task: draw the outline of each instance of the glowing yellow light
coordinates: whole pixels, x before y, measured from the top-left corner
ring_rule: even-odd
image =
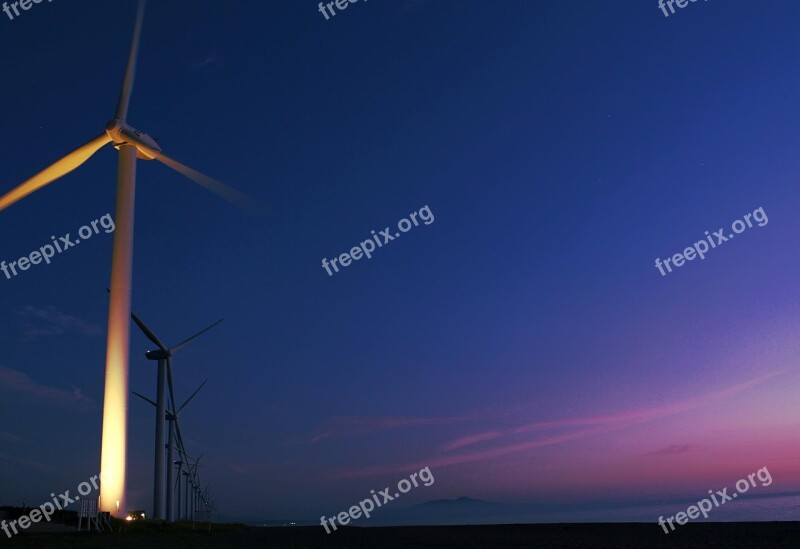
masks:
[[[103,420],[101,463],[100,510],[120,516],[125,510],[126,444],[127,433],[128,381],[128,354],[129,350],[128,339],[128,315],[120,322],[118,308],[129,311],[124,302],[125,298],[123,290],[120,304],[114,303],[113,295],[110,308]]]

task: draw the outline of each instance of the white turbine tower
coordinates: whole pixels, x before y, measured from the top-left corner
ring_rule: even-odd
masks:
[[[221,323],[221,319],[171,348],[167,347],[141,319],[131,312],[131,317],[147,338],[156,345],[159,349],[146,352],[147,359],[157,361],[157,382],[155,444],[154,482],[154,505],[153,518],[173,521],[170,511],[172,507],[172,494],[168,488],[171,484],[171,465],[166,470],[167,478],[165,482],[165,448],[167,452],[166,463],[172,464],[172,441],[174,437],[171,418],[169,434],[170,442],[166,446],[164,442],[164,425],[166,417],[165,411],[167,372],[171,377],[172,361],[173,355],[192,341]],[[170,405],[172,411],[176,410],[176,404],[173,400]],[[173,412],[169,413],[174,416]]]
[[[164,155],[159,146],[149,135],[130,126],[126,120],[134,81],[145,6],[145,0],[139,0],[130,54],[114,118],[106,124],[105,131],[70,153],[0,198],[0,211],[78,168],[101,148],[110,143],[119,151],[115,227],[113,246],[108,325],[102,436],[101,465],[100,510],[119,516],[125,513],[129,354],[131,284],[136,170],[136,159],[157,160],[187,177],[209,190],[246,209],[251,209],[254,205],[247,196]]]
[[[180,473],[183,464],[188,464],[188,458],[186,457],[178,422],[179,415],[188,404],[199,392],[209,380],[205,380],[179,408],[176,412],[173,404],[171,404],[171,409],[166,412],[166,418],[169,423],[167,451],[167,471],[166,488],[167,492],[166,505],[166,521],[171,522],[175,521],[174,507],[172,494],[174,490],[173,488],[171,492],[172,478],[172,465],[178,465],[178,473],[177,478],[180,482]],[[158,411],[158,403],[132,390],[133,394],[155,406]],[[181,459],[173,462],[173,449],[176,445]],[[178,499],[177,506],[179,511],[178,518],[180,521],[180,491],[178,491]],[[171,364],[170,360],[167,364]]]

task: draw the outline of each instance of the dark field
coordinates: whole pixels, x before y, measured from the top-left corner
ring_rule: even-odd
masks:
[[[344,528],[327,536],[322,527],[256,528],[240,526],[215,526],[211,533],[178,526],[169,527],[147,524],[130,526],[126,532],[113,534],[79,533],[19,535],[10,541],[3,536],[0,546],[27,548],[220,548],[274,548],[278,549],[337,548],[359,549],[364,548],[527,548],[531,547],[592,548],[796,548],[800,547],[800,523],[794,522],[756,523],[711,523],[689,524],[666,536],[656,524],[611,524],[403,527],[369,528]]]

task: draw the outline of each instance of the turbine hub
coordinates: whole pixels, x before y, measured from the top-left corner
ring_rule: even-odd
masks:
[[[117,119],[113,119],[106,124],[106,132],[111,139],[114,147],[118,149],[123,145],[131,145],[136,147],[138,152],[137,157],[144,160],[151,160],[156,159],[161,151],[160,147],[152,137],[147,134],[136,129],[129,125],[123,120]]]

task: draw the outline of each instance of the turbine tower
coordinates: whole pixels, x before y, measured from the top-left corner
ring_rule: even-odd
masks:
[[[179,415],[188,404],[199,392],[209,380],[205,380],[180,407],[176,412],[174,409],[174,404],[171,404],[172,408],[166,412],[166,418],[169,424],[167,451],[167,472],[166,487],[167,491],[166,506],[166,520],[172,523],[175,519],[175,506],[173,503],[173,496],[174,488],[170,489],[172,485],[172,478],[173,474],[172,465],[177,465],[178,469],[177,480],[179,485],[180,479],[180,474],[183,464],[188,465],[188,461],[180,434],[180,428],[178,422]],[[158,403],[132,390],[134,395],[150,403],[158,409]],[[178,499],[177,503],[178,511],[178,520],[180,520],[181,499],[180,490],[180,486],[178,485]],[[181,460],[173,461],[173,449],[176,443]],[[171,399],[174,403],[174,394],[171,394]],[[172,365],[170,360],[167,365]],[[171,374],[170,376],[170,387],[171,385]]]
[[[152,137],[127,124],[127,115],[135,77],[138,53],[146,0],[139,0],[129,58],[114,118],[106,124],[104,132],[65,156],[0,198],[0,211],[78,168],[109,142],[119,151],[115,228],[113,244],[104,395],[101,460],[100,510],[118,516],[125,515],[125,504],[129,363],[130,313],[136,169],[136,160],[157,160],[209,190],[246,209],[256,209],[254,203],[245,195],[166,156]]]
[[[181,509],[181,487],[180,480],[183,461],[179,460],[173,463],[177,470],[177,474],[176,485],[172,490],[174,492],[177,487],[177,500],[178,516],[177,520],[180,521]],[[173,518],[169,521],[173,523]]]
[[[172,520],[172,496],[167,487],[171,485],[171,467],[168,468],[166,483],[164,478],[165,470],[165,448],[168,453],[166,463],[172,463],[172,442],[174,438],[174,432],[171,418],[170,422],[169,445],[164,444],[164,427],[166,416],[165,408],[167,372],[171,372],[171,361],[174,354],[192,341],[221,323],[221,319],[171,348],[167,347],[141,319],[131,312],[131,317],[147,338],[156,345],[159,349],[146,352],[147,359],[157,361],[157,385],[156,410],[155,444],[154,483],[154,518]],[[173,400],[170,404],[171,410],[175,410],[176,404]],[[164,513],[165,499],[165,492],[167,514]],[[174,416],[173,412],[169,413]]]

